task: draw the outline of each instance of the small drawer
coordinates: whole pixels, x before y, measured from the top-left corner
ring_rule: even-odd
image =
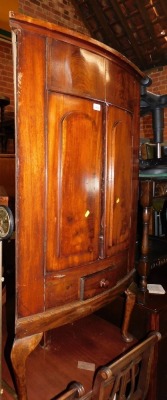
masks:
[[[108,290],[115,286],[119,280],[123,278],[126,274],[127,270],[127,266],[126,263],[119,262],[121,263],[114,264],[110,267],[98,272],[82,277],[81,278],[81,300],[85,300],[100,294],[107,290]]]

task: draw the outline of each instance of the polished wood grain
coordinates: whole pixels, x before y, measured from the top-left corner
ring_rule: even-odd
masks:
[[[115,107],[109,106],[111,107],[107,107],[107,144],[106,153],[107,159],[106,174],[105,178],[106,182],[106,209],[104,222],[105,242],[105,246],[106,248],[105,253],[109,256],[121,250],[123,250],[129,246],[130,230],[129,230],[131,214],[132,188],[131,184],[132,174],[132,146],[131,129],[132,119],[131,114]]]
[[[20,41],[18,60],[19,65],[17,85],[16,89],[18,94],[18,113],[16,118],[17,124],[17,135],[16,139],[17,147],[16,174],[16,213],[17,217],[16,236],[16,257],[17,279],[16,285],[17,297],[17,316],[30,315],[36,312],[42,312],[44,305],[43,265],[44,251],[43,243],[44,235],[44,205],[45,169],[44,146],[44,119],[40,116],[44,115],[45,100],[44,97],[44,83],[45,61],[42,56],[45,49],[45,42],[44,37],[25,32],[18,35]],[[34,48],[38,49],[38,53]]]
[[[106,83],[106,100],[110,103],[124,109],[125,108],[133,112],[138,104],[138,89],[137,87],[138,85],[131,70],[128,70],[127,66],[122,64],[121,66],[109,60],[106,65],[107,70],[107,74],[109,78]],[[115,84],[117,81],[118,85]]]
[[[100,100],[105,100],[105,61],[104,56],[93,53],[89,50],[67,43],[58,41],[53,39],[49,39],[48,44],[48,75],[47,79],[48,85],[48,89],[65,93],[70,93],[84,97],[92,98]],[[59,64],[57,66],[57,60],[59,60]],[[55,64],[56,66],[56,75],[55,72]]]
[[[150,270],[149,253],[149,227],[153,197],[153,181],[151,180],[141,180],[140,183],[140,203],[142,207],[143,213],[142,219],[143,227],[142,241],[141,248],[141,254],[140,259],[138,265],[138,271],[140,278],[140,284],[139,282],[140,289],[143,293],[147,292],[147,278],[149,274]],[[142,298],[140,298],[139,301],[142,301]],[[144,302],[144,298],[143,296],[143,300]]]
[[[48,103],[48,119],[49,123],[48,132],[48,183],[47,194],[48,198],[47,209],[47,251],[46,266],[47,272],[64,270],[69,267],[73,267],[94,261],[99,258],[99,244],[101,211],[101,193],[100,193],[102,174],[102,108],[99,103],[99,112],[93,109],[93,102],[89,100],[79,100],[75,97],[54,94],[49,96]],[[60,154],[56,158],[55,154]],[[50,222],[55,220],[55,224]]]
[[[65,324],[92,313],[99,309],[103,306],[111,302],[120,292],[124,292],[127,287],[127,282],[130,285],[133,280],[134,270],[123,279],[119,283],[119,285],[115,285],[112,289],[103,291],[102,294],[100,294],[84,301],[83,300],[79,301],[71,302],[67,305],[51,308],[41,313],[37,313],[29,317],[21,318],[17,321],[17,338],[23,337],[46,331]],[[127,331],[130,316],[128,311],[126,316],[125,314],[126,328]]]
[[[16,172],[16,311],[15,330],[16,334],[12,354],[18,385],[19,400],[27,399],[25,383],[25,362],[28,354],[27,347],[32,348],[39,334],[86,316],[112,301],[121,292],[126,290],[133,279],[136,224],[135,212],[138,198],[138,156],[140,80],[144,75],[134,65],[112,49],[84,36],[54,25],[16,14],[10,13],[10,22],[13,38],[13,43],[16,104],[16,145],[17,151]],[[123,333],[124,339],[129,340],[128,327],[132,300],[127,290],[128,296]]]

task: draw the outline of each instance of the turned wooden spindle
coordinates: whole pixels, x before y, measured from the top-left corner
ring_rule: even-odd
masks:
[[[140,278],[139,287],[140,291],[145,292],[147,292],[147,278],[149,274],[150,270],[149,253],[149,224],[150,220],[152,203],[153,195],[153,181],[151,180],[141,180],[140,183],[140,203],[142,207],[143,211],[142,217],[143,229],[142,238],[141,249],[141,253],[139,262],[138,267],[138,271]]]

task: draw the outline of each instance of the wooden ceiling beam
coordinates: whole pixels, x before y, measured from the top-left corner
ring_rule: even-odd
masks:
[[[141,50],[139,50],[139,47],[137,42],[135,39],[133,34],[128,26],[126,19],[124,15],[119,7],[118,3],[114,0],[110,0],[111,7],[112,7],[116,14],[129,40],[130,41],[133,48],[135,55],[136,53],[136,58],[139,62],[141,66],[145,67],[144,63],[143,62],[143,54]]]
[[[159,0],[159,2],[162,8],[164,14],[167,20],[167,5],[166,0]]]
[[[149,37],[150,38],[151,38],[154,44],[157,48],[157,50],[159,46],[159,42],[158,42],[153,28],[147,13],[147,11],[143,4],[144,3],[140,0],[136,0],[135,2],[136,2],[138,9],[139,12],[144,23],[145,29],[147,30]]]
[[[86,0],[86,2],[92,10],[95,16],[99,27],[100,24],[101,28],[101,29],[104,33],[104,42],[109,45],[115,48],[116,50],[121,51],[121,48],[119,42],[114,35],[114,34],[108,23],[108,21],[103,11],[102,7],[100,7],[99,2],[96,0]]]
[[[167,43],[165,35],[167,35],[167,13],[166,0],[154,0],[147,2],[143,0],[125,1],[127,0],[109,0],[105,1],[101,0],[71,0],[79,14],[81,19],[87,28],[91,36],[100,41],[114,48],[127,57],[139,67],[144,70],[159,66],[166,65],[167,61]],[[161,25],[162,27],[162,34],[161,31]]]
[[[87,0],[72,0],[73,3],[75,8],[79,13],[85,25],[88,29],[90,33],[93,37],[97,39],[98,35],[98,31],[101,34],[103,43],[104,43],[116,49],[117,51],[122,52],[121,46],[120,46],[119,42],[114,35],[112,30],[109,25],[107,20],[103,13],[103,11],[99,4],[96,0],[91,1]],[[93,29],[89,23],[89,19],[91,19],[94,18],[97,24],[97,28]],[[84,13],[84,7],[87,6],[90,13],[89,15]]]

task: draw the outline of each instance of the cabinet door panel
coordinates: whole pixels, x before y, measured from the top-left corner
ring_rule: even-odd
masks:
[[[102,158],[102,113],[100,104],[93,105],[93,102],[59,94],[50,94],[48,106],[48,169],[47,224],[47,270],[50,271],[62,269],[82,264],[97,259],[99,255],[99,236],[101,212],[100,192],[101,180]]]
[[[107,116],[107,124],[108,128],[107,133],[107,157],[106,180],[106,239],[106,254],[109,255],[114,251],[114,247],[122,249],[127,247],[129,238],[131,221],[132,176],[132,131],[132,115],[126,111],[113,107],[108,107]]]

